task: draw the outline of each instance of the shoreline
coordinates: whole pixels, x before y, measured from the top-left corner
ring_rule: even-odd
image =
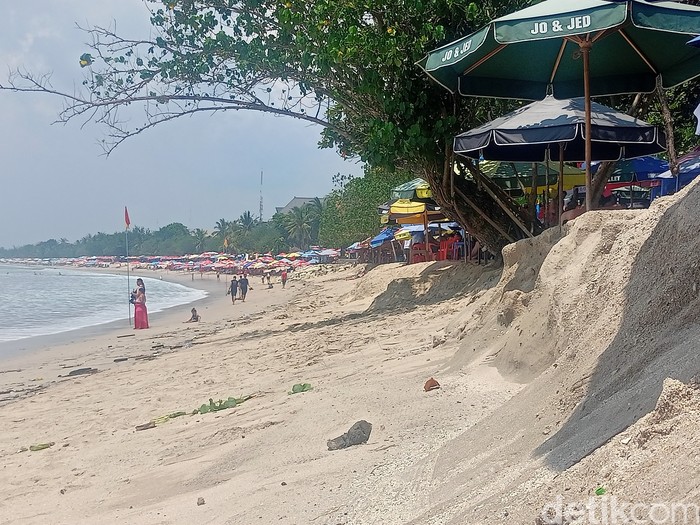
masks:
[[[135,279],[140,276],[158,278],[168,282],[207,292],[206,297],[149,314],[150,329],[137,331],[123,319],[51,334],[31,337],[0,343],[0,391],[5,393],[0,396],[0,405],[10,402],[50,386],[72,362],[76,368],[100,362],[101,370],[113,367],[113,358],[105,361],[105,354],[122,347],[118,342],[129,340],[157,339],[181,327],[194,328],[205,327],[208,321],[217,321],[222,317],[221,305],[230,305],[229,301],[221,301],[225,296],[224,280],[217,281],[215,275],[191,278],[191,276],[164,271],[131,272]],[[118,268],[75,268],[84,272],[126,275],[126,270]],[[196,307],[203,320],[198,323],[185,324],[192,307]],[[19,384],[29,388],[16,388]]]
[[[34,352],[48,346],[62,346],[81,342],[86,339],[103,336],[118,331],[131,329],[127,318],[116,320],[49,334],[33,336],[9,341],[0,341],[0,366],[22,354]],[[170,325],[171,317],[187,306],[187,313],[192,306],[206,310],[209,306],[210,300],[220,292],[224,285],[215,281],[215,276],[211,276],[215,282],[212,283],[210,279],[195,277],[193,281],[189,275],[180,275],[174,272],[162,271],[155,272],[148,270],[144,272],[131,272],[134,277],[133,281],[140,276],[158,279],[171,283],[206,292],[206,297],[169,307],[153,313],[149,312],[149,322],[155,321],[157,323],[164,322]],[[121,268],[74,268],[69,269],[82,272],[118,275],[126,275],[126,270]]]
[[[221,273],[223,278],[217,282],[215,274],[192,278],[190,274],[182,275],[163,272],[135,272],[134,277],[160,277],[164,280],[208,292],[206,297],[148,315],[150,329],[137,330],[125,325],[126,319],[43,336],[39,336],[0,343],[0,407],[29,398],[66,380],[70,373],[83,368],[111,374],[118,367],[136,360],[150,360],[189,349],[196,338],[233,327],[240,320],[259,319],[267,308],[283,306],[294,295],[288,290],[296,285],[289,283],[285,291],[277,282],[273,289],[261,286],[254,279],[246,302],[237,301],[234,307],[225,292],[225,283],[228,276]],[[197,308],[202,321],[195,323],[186,323],[192,306]],[[93,272],[114,273],[112,268],[91,268],[84,271]]]

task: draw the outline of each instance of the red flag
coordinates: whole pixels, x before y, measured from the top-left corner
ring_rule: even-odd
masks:
[[[125,206],[124,218],[125,220],[126,229],[128,229],[130,225],[130,220],[127,207]]]

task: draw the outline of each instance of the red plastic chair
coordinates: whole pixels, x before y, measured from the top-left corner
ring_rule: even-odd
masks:
[[[448,240],[442,240],[440,242],[437,254],[437,261],[443,261],[448,259],[448,255],[450,248],[451,242]]]
[[[416,243],[411,246],[411,256],[410,263],[422,262],[426,262],[427,258],[426,256],[425,243]]]

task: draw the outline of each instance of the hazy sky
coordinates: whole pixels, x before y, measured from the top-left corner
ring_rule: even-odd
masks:
[[[63,237],[72,242],[89,233],[120,231],[123,227],[123,206],[128,206],[132,224],[153,229],[178,221],[192,228],[212,229],[218,218],[235,219],[246,209],[258,216],[261,169],[264,173],[264,218],[269,220],[276,206],[283,206],[294,196],[322,196],[332,189],[331,176],[338,172],[361,174],[360,164],[342,160],[334,151],[317,149],[320,128],[294,119],[239,112],[195,116],[159,126],[123,143],[108,159],[97,144],[106,130],[92,123],[80,130],[80,123],[52,124],[63,104],[60,98],[43,95],[0,92],[0,158],[2,189],[0,193],[0,247],[8,247]],[[53,87],[69,92],[83,81],[83,73],[77,61],[86,50],[87,35],[75,25],[107,25],[116,20],[118,31],[125,36],[149,36],[148,14],[141,0],[0,0],[0,73],[4,84],[9,70],[21,65],[34,72],[52,72]]]

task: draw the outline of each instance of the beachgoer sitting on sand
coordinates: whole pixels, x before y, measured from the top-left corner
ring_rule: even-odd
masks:
[[[198,322],[199,322],[201,318],[201,317],[197,312],[196,308],[193,307],[191,310],[191,318],[183,323]]]

